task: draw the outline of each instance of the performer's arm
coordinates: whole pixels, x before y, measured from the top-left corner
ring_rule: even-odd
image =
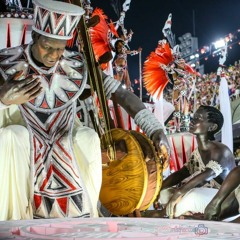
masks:
[[[190,174],[187,168],[185,167],[187,166],[183,166],[180,170],[173,173],[166,178],[163,182],[161,190],[174,186],[180,183],[185,179],[190,176]]]
[[[218,219],[221,212],[221,205],[225,199],[229,196],[229,194],[239,186],[240,182],[240,166],[238,166],[231,171],[223,182],[220,189],[219,190],[212,200],[208,205],[205,210],[204,214],[204,218],[209,220],[216,219],[214,220]]]

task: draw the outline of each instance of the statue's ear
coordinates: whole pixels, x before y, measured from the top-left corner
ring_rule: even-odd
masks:
[[[214,132],[212,131],[215,131],[216,130],[218,126],[217,125],[216,123],[213,123],[209,126],[208,131]]]

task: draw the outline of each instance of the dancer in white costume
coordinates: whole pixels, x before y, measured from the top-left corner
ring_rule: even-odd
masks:
[[[47,0],[34,0],[34,23],[32,35],[33,40],[30,44],[8,49],[0,50],[0,107],[1,111],[0,130],[0,182],[1,186],[0,199],[1,210],[0,215],[0,220],[38,218],[73,217],[85,217],[98,216],[97,209],[97,204],[101,183],[101,173],[102,169],[100,143],[98,136],[92,129],[84,128],[76,120],[76,100],[83,92],[87,86],[87,69],[83,56],[76,52],[65,51],[66,40],[71,39],[74,30],[84,12],[82,8],[66,3]],[[158,152],[162,144],[167,147],[169,152],[169,146],[161,125],[153,115],[136,96],[120,87],[120,83],[112,77],[104,76],[103,80],[106,97],[111,98],[121,105],[135,120],[140,127],[153,141]]]

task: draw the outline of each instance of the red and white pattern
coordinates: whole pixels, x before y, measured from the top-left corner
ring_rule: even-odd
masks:
[[[22,70],[23,74],[19,80],[24,79],[28,76],[33,74],[40,78],[44,90],[38,97],[27,103],[27,105],[36,111],[44,112],[47,113],[62,110],[78,98],[85,86],[87,79],[86,65],[85,64],[82,56],[75,52],[64,51],[63,57],[50,69],[39,68],[32,60],[30,52],[30,45],[24,45],[19,47],[0,50],[0,72],[6,80],[9,74],[10,75]]]
[[[78,168],[74,155],[71,142],[72,136],[71,132],[76,112],[74,104],[61,111],[50,114],[47,119],[41,120],[41,113],[36,113],[25,105],[20,106],[21,112],[27,123],[30,134],[30,138],[31,146],[33,146],[31,154],[31,169],[34,186],[33,207],[35,217],[47,218],[68,217],[89,217],[90,213],[89,200],[86,191],[82,188],[83,184],[79,173]]]
[[[44,218],[67,217],[87,217],[92,216],[92,211],[90,201],[79,172],[78,166],[73,152],[72,131],[74,120],[76,116],[76,105],[75,101],[82,92],[86,85],[87,77],[86,67],[82,59],[82,56],[75,52],[71,52],[65,51],[63,56],[59,62],[53,67],[49,69],[40,68],[32,61],[30,53],[30,45],[1,50],[0,53],[0,71],[6,81],[10,75],[22,70],[23,74],[19,80],[24,79],[33,74],[39,77],[44,90],[37,98],[19,107],[27,124],[30,135],[31,151],[31,158],[32,188],[31,197],[33,204],[34,216]]]
[[[169,143],[171,148],[170,165],[170,170],[172,171],[176,171],[180,170],[183,166],[190,158],[192,153],[197,147],[196,137],[190,133],[188,132],[182,132],[184,133],[179,133],[171,134],[167,135]]]
[[[80,7],[75,5],[71,5],[63,2],[58,2],[47,0],[49,1],[43,0],[34,0],[34,19],[35,23],[33,27],[33,30],[45,36],[50,37],[67,40],[73,38],[73,33],[79,21],[81,16],[84,14],[84,10]]]

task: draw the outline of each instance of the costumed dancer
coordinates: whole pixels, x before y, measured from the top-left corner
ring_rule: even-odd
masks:
[[[116,22],[109,21],[108,18],[101,9],[97,8],[94,10],[92,16],[97,15],[100,17],[100,23],[90,29],[91,39],[93,46],[94,51],[96,58],[96,60],[104,64],[101,64],[102,70],[107,74],[113,76],[125,85],[127,89],[131,89],[131,83],[128,71],[127,60],[127,55],[136,55],[143,49],[139,48],[138,50],[130,50],[127,43],[131,41],[133,32],[131,30],[128,35],[124,25],[125,14],[129,9],[130,5],[130,1],[126,0],[122,6],[123,10],[120,11],[114,3],[113,6],[115,11],[118,16],[120,15],[119,20]],[[120,38],[119,36],[118,29],[120,26],[123,34]]]
[[[144,78],[144,83],[147,90],[150,94],[155,96],[159,99],[164,89],[168,83],[173,84],[173,104],[175,108],[174,117],[175,126],[178,133],[182,130],[187,131],[189,123],[190,118],[189,107],[189,100],[192,93],[191,88],[195,86],[192,83],[193,79],[199,74],[191,68],[181,57],[181,53],[179,51],[179,46],[175,44],[175,40],[171,30],[171,24],[172,14],[169,14],[168,18],[166,22],[162,31],[168,42],[165,40],[160,40],[157,47],[154,52],[151,53],[147,59],[144,64],[144,70],[143,74]]]
[[[0,194],[0,201],[1,209],[0,220],[42,218],[75,217],[98,217],[97,204],[101,185],[102,175],[101,148],[98,134],[92,129],[82,126],[76,116],[76,100],[84,91],[87,84],[87,66],[83,55],[77,52],[65,50],[67,40],[72,38],[74,30],[84,12],[82,8],[71,4],[46,0],[34,0],[34,23],[31,43],[13,48],[4,49],[0,51],[0,110],[0,184],[2,188]],[[148,111],[138,97],[122,88],[119,82],[110,76],[103,76],[103,81],[106,99],[112,98],[124,108],[152,141],[157,151],[160,151],[162,145],[166,146],[169,152],[169,146],[161,125],[150,111]]]
[[[113,7],[117,15],[120,16],[118,22],[112,22],[104,13],[102,9],[96,8],[93,12],[92,16],[99,16],[100,20],[99,24],[95,26],[90,28],[90,34],[94,52],[97,61],[101,64],[101,68],[106,75],[115,76],[113,77],[122,83],[127,89],[132,91],[130,78],[129,76],[127,62],[127,55],[130,54],[134,55],[138,53],[138,51],[132,51],[126,48],[126,44],[124,38],[120,38],[117,29],[118,31],[119,26],[124,29],[124,20],[126,11],[129,10],[130,1],[126,1],[122,6],[123,10],[120,10],[117,5],[113,2]],[[111,110],[111,114],[116,126],[123,128],[128,129],[128,124],[131,120],[130,118],[116,103],[109,101],[108,104]],[[123,115],[128,119],[128,123],[125,122]],[[130,41],[130,34],[128,38]]]
[[[140,48],[137,50],[132,50],[128,49],[126,45],[124,40],[120,39],[118,39],[115,43],[115,47],[116,55],[114,61],[113,60],[114,77],[118,80],[123,84],[125,85],[125,86],[128,90],[132,90],[131,83],[128,70],[127,57],[130,53],[131,56],[138,54],[143,50]]]

